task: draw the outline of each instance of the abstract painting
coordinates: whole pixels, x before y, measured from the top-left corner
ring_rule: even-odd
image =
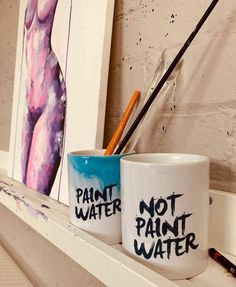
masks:
[[[111,38],[114,1],[104,0],[95,1],[81,0],[23,0],[20,4],[20,9],[18,33],[12,120],[11,135],[9,176],[42,193],[49,196],[68,204],[67,153],[75,150],[97,148],[102,147],[103,131]]]

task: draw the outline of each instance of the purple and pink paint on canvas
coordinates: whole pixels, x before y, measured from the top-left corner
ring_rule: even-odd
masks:
[[[22,172],[22,180],[28,186],[42,193],[49,195],[60,164],[63,145],[65,116],[66,108],[66,90],[65,83],[60,66],[51,46],[51,36],[54,18],[57,5],[57,0],[44,1],[40,0],[29,0],[25,12],[24,33],[26,64],[27,78],[26,100],[23,124],[22,143],[22,156],[21,160]]]

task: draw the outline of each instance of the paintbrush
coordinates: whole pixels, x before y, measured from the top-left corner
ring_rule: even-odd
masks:
[[[145,115],[131,138],[126,145],[122,152],[125,153],[129,153],[134,152],[134,149],[144,131],[152,119],[158,112],[158,108],[160,107],[163,100],[174,96],[175,91],[177,86],[177,80],[180,74],[181,68],[184,60],[181,60],[176,67],[171,75],[166,82],[164,86],[159,93],[159,95],[152,104],[149,110]],[[137,116],[141,109],[143,105],[148,99],[152,93],[157,84],[167,69],[173,58],[174,53],[173,49],[165,49],[162,53],[161,57],[158,64],[153,76],[152,80],[144,94],[143,98],[138,105],[141,106],[136,112],[133,118]]]
[[[111,155],[115,149],[122,135],[124,129],[128,121],[132,111],[140,96],[140,92],[139,91],[135,91],[119,123],[112,137],[104,154],[105,155]]]
[[[129,140],[132,135],[139,124],[150,107],[152,103],[160,91],[179,62],[186,51],[197,34],[213,10],[216,5],[219,1],[220,0],[213,0],[203,15],[193,31],[188,38],[174,59],[165,73],[149,98],[145,104],[129,129],[120,144],[115,153],[116,154],[120,154]]]

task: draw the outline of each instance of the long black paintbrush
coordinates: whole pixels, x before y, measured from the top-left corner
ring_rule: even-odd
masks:
[[[132,135],[151,105],[154,100],[176,66],[179,62],[186,51],[206,20],[211,13],[214,8],[219,1],[220,0],[213,0],[212,2],[202,17],[193,31],[190,35],[187,40],[182,47],[165,73],[156,87],[153,91],[151,95],[146,102],[133,123],[122,140],[120,144],[115,153],[116,154],[120,154],[129,140]]]

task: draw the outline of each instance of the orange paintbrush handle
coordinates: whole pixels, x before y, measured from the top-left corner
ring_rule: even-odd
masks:
[[[124,113],[114,134],[113,135],[105,152],[104,155],[110,155],[112,154],[120,139],[124,129],[127,123],[133,109],[137,101],[140,96],[140,92],[139,91],[135,91]]]

